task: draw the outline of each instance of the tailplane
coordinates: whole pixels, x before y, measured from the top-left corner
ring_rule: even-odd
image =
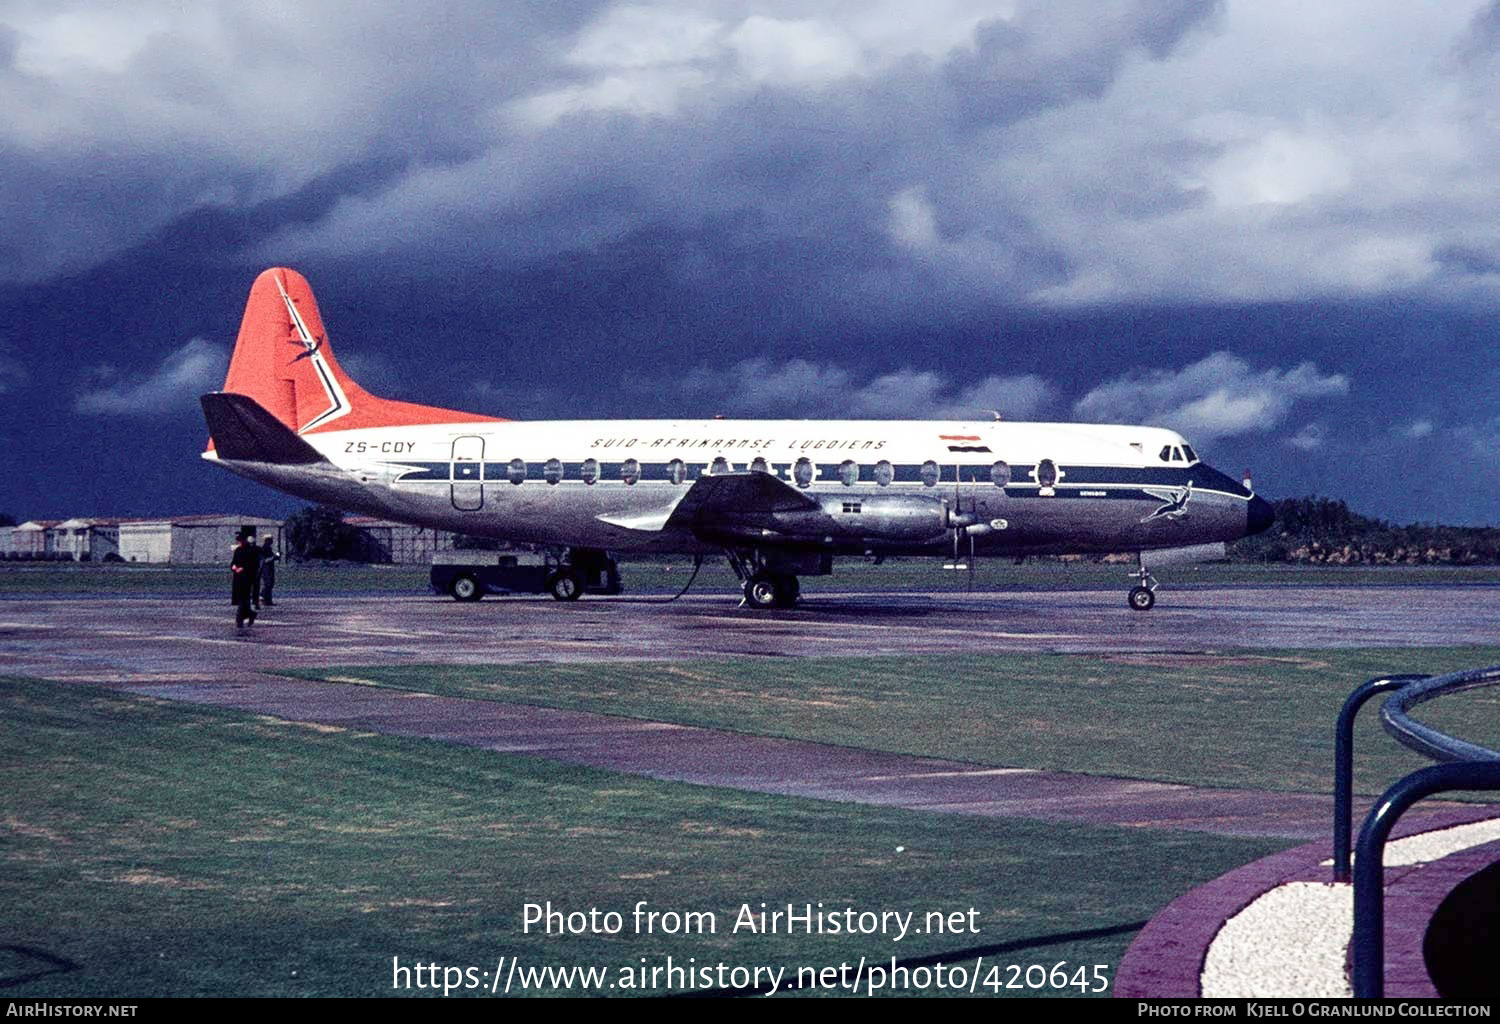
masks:
[[[333,355],[311,288],[302,275],[288,268],[270,268],[259,275],[252,287],[223,390],[227,393],[246,396],[298,436],[321,431],[438,423],[494,421],[491,417],[379,398],[365,391],[344,372]]]

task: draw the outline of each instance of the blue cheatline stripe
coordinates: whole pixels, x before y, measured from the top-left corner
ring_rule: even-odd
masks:
[[[1199,493],[1215,493],[1242,498],[1249,497],[1230,479],[1202,464],[1188,469],[1108,467],[1059,467],[1061,478],[1048,498],[1118,499],[1160,501],[1159,497],[1142,492],[1143,487],[1179,488],[1191,480]],[[1039,489],[1033,478],[1035,466],[1011,466],[1012,479],[1004,489],[994,486],[988,466],[948,466],[940,466],[935,492],[957,483],[1002,491],[1006,497],[1036,497]],[[481,468],[483,483],[509,483],[509,461],[476,463],[406,463],[398,482],[456,482],[450,475],[455,465]],[[669,462],[641,463],[638,478],[641,482],[666,482],[672,479]],[[840,463],[818,463],[814,482],[820,492],[840,483]],[[892,483],[913,484],[922,483],[922,464],[901,464],[892,466]],[[597,481],[617,485],[622,479],[624,462],[599,462]],[[682,486],[687,486],[710,469],[711,462],[686,462]],[[525,483],[544,483],[546,462],[527,462]],[[581,483],[583,462],[562,463],[564,483]],[[858,485],[875,484],[875,465],[859,465]],[[780,463],[776,478],[792,483],[792,468]],[[458,476],[456,483],[479,483],[479,478]]]

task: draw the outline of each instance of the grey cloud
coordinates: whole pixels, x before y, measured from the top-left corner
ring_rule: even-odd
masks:
[[[1166,58],[1188,32],[1210,21],[1222,5],[1216,0],[1056,0],[1049,2],[1019,4],[1013,17],[987,22],[978,30],[973,51],[954,56],[943,72],[957,104],[970,117],[985,123],[1010,122],[1073,99],[1101,96],[1133,53],[1142,52],[1157,60]]]
[[[94,415],[150,417],[176,412],[189,405],[197,396],[222,385],[228,363],[228,354],[224,347],[200,338],[194,338],[165,358],[155,371],[143,378],[133,378],[86,390],[79,394],[74,403],[75,412]],[[113,368],[103,367],[95,376],[108,380],[114,376]]]
[[[680,389],[716,414],[756,417],[796,416],[868,419],[989,419],[991,412],[999,412],[1007,419],[1032,419],[1055,399],[1052,387],[1035,375],[1004,377],[992,375],[963,387],[942,373],[905,369],[862,380],[846,368],[796,358],[779,363],[763,358],[743,360],[724,371],[701,367],[684,376]]]
[[[1075,403],[1074,412],[1082,419],[1094,422],[1144,423],[1174,428],[1200,443],[1224,437],[1270,430],[1280,424],[1296,402],[1347,394],[1349,382],[1343,374],[1321,374],[1311,362],[1286,371],[1274,369],[1256,372],[1242,358],[1220,351],[1176,371],[1164,370],[1136,371],[1096,387]],[[1322,427],[1312,426],[1299,435],[1301,448],[1315,447],[1322,443]]]

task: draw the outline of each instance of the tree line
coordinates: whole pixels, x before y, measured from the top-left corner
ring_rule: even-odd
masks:
[[[1342,565],[1471,565],[1500,563],[1500,527],[1464,527],[1422,523],[1400,526],[1351,511],[1343,500],[1315,496],[1274,500],[1275,522],[1265,533],[1239,541],[1230,546],[1230,558],[1239,561]]]

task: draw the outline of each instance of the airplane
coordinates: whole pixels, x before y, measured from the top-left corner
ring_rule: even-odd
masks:
[[[1158,427],[1077,423],[793,420],[626,420],[523,422],[376,397],[360,387],[337,364],[310,286],[297,271],[279,267],[263,271],[253,283],[223,389],[200,398],[211,437],[203,458],[242,476],[312,501],[426,527],[566,549],[547,585],[558,600],[575,600],[609,553],[725,554],[752,609],[791,608],[800,596],[800,577],[828,575],[835,557],[934,555],[952,560],[1071,553],[1136,552],[1138,567],[1127,604],[1140,612],[1154,607],[1157,583],[1147,566],[1222,555],[1224,543],[1268,529],[1273,509],[1245,485],[1206,465],[1179,433]]]

